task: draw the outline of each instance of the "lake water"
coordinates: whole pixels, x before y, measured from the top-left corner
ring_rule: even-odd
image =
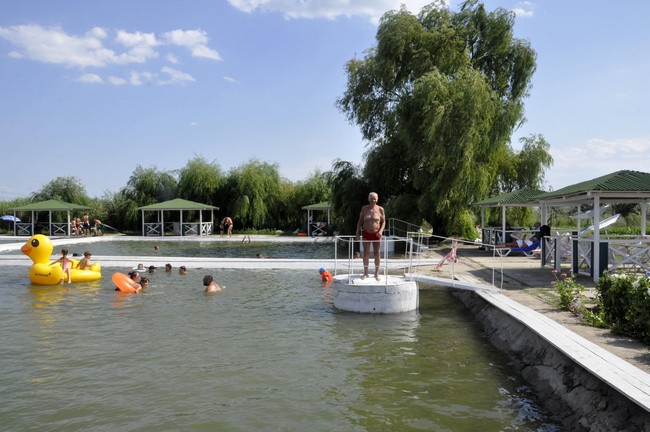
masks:
[[[163,272],[151,275],[152,285],[145,294],[127,295],[115,292],[109,276],[116,269],[104,268],[101,281],[46,287],[30,286],[26,268],[0,267],[0,366],[0,416],[3,430],[113,431],[118,430],[159,431],[547,431],[559,430],[537,406],[534,396],[509,364],[507,359],[486,340],[477,321],[444,289],[421,289],[419,311],[390,315],[367,315],[338,312],[332,305],[329,291],[311,271],[192,269],[187,277]],[[218,294],[204,295],[201,280],[204,273],[212,273],[225,289]]]

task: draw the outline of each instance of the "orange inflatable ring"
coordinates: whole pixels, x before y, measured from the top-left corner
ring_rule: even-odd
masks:
[[[119,291],[127,293],[137,293],[136,283],[131,280],[129,276],[122,273],[114,273],[112,276],[112,280],[115,285]]]
[[[333,281],[333,277],[331,273],[329,271],[325,270],[325,271],[321,273],[322,281],[323,282],[331,282]]]

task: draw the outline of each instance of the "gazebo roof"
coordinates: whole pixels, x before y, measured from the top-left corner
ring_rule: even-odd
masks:
[[[56,211],[79,210],[85,210],[90,209],[90,207],[66,202],[58,200],[51,199],[49,200],[33,203],[26,205],[9,209],[15,211]]]
[[[305,206],[302,207],[303,210],[321,210],[325,211],[331,209],[331,206],[329,202],[325,200],[325,202],[318,203]]]
[[[632,202],[645,201],[650,199],[650,173],[626,170],[621,170],[596,178],[564,187],[555,191],[547,192],[532,199],[542,203],[578,203],[588,201],[592,201],[594,197],[598,196],[602,201],[619,202]]]
[[[219,210],[219,207],[214,206],[195,202],[183,199],[178,198],[162,202],[149,205],[137,208],[140,210]]]
[[[533,199],[545,193],[545,191],[526,187],[521,189],[482,200],[474,204],[483,207],[519,206],[536,205],[536,203],[530,203]]]

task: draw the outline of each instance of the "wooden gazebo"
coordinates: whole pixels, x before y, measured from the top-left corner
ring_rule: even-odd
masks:
[[[166,232],[172,232],[180,236],[193,235],[205,236],[213,233],[214,219],[214,210],[219,210],[219,207],[214,206],[177,198],[176,199],[137,208],[142,212],[142,236],[164,236]],[[165,220],[165,212],[178,212],[179,216],[177,221]],[[156,217],[154,222],[147,222],[145,215],[154,211]],[[198,218],[194,217],[192,221],[185,218],[191,213],[198,213]],[[204,218],[204,212],[209,211],[209,218]]]
[[[14,223],[14,235],[17,236],[23,235],[30,236],[36,233],[37,225],[46,225],[50,236],[55,236],[57,235],[70,237],[71,233],[71,212],[73,216],[75,211],[86,211],[90,209],[89,207],[53,199],[29,204],[11,209],[15,218],[17,213],[31,213],[30,222],[18,222]],[[37,221],[36,217],[38,212],[48,212],[48,221]],[[52,216],[57,213],[66,213],[65,221],[54,221]]]
[[[304,206],[302,208],[303,210],[307,210],[307,232],[308,236],[317,235],[326,235],[327,231],[327,227],[331,224],[331,206],[329,202],[323,202]],[[315,212],[326,212],[327,222],[321,221],[314,221],[313,218]]]

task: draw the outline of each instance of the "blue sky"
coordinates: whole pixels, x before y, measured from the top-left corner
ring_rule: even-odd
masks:
[[[225,172],[253,159],[279,164],[280,175],[295,181],[305,179],[316,170],[328,171],[334,158],[360,163],[366,147],[356,126],[350,125],[334,104],[346,88],[345,63],[374,45],[379,16],[404,4],[415,13],[429,2],[401,0],[167,0],[91,2],[84,0],[48,2],[37,0],[2,0],[0,10],[0,200],[27,196],[60,175],[80,178],[90,196],[99,197],[124,187],[137,164],[162,170],[178,170],[196,155],[217,163]],[[621,169],[650,171],[650,132],[647,119],[650,96],[650,31],[645,19],[650,13],[650,1],[632,0],[619,4],[597,0],[543,0],[527,1],[485,0],[488,11],[500,6],[517,13],[515,36],[529,40],[539,57],[530,96],[526,101],[526,123],[514,134],[512,146],[519,149],[519,137],[541,133],[550,144],[555,163],[546,176],[548,188],[556,189]],[[450,7],[456,11],[460,2],[453,0]]]

